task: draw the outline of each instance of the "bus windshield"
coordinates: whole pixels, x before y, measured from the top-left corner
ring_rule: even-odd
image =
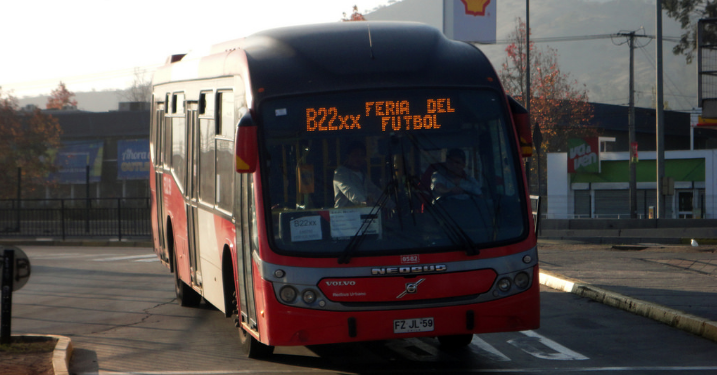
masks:
[[[520,185],[517,152],[510,130],[504,101],[495,91],[470,89],[412,89],[353,92],[302,96],[267,100],[260,107],[262,125],[268,152],[268,173],[264,179],[265,202],[271,219],[270,234],[276,252],[300,256],[340,256],[349,252],[354,256],[405,254],[487,248],[494,244],[521,239],[527,234],[526,207]]]

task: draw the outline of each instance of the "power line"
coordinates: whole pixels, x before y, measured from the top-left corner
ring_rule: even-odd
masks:
[[[690,96],[686,95],[681,91],[679,87],[671,78],[669,74],[665,73],[664,74],[668,82],[671,86],[670,91],[673,89],[681,95],[670,94],[668,95],[676,98],[681,101],[683,97],[686,98],[691,98],[696,99],[695,96]],[[653,60],[651,55],[644,50],[644,48],[639,48],[645,57],[652,67],[656,69],[655,63]],[[688,101],[687,103],[682,102],[681,104],[687,104],[687,107],[691,107]]]
[[[576,36],[552,37],[535,38],[531,38],[531,42],[538,43],[560,42],[571,41],[591,40],[604,39],[611,39],[615,37],[624,36],[619,34],[600,34]],[[496,40],[496,44],[510,44],[516,41],[514,39],[502,39]],[[663,41],[675,42],[675,43],[679,42],[680,38],[678,37],[663,37]],[[648,35],[637,35],[637,36],[650,39],[656,39],[656,36]]]

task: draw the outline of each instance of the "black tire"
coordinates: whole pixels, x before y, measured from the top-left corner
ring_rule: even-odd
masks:
[[[461,334],[459,335],[439,336],[438,339],[440,343],[440,348],[446,350],[456,350],[465,347],[470,344],[473,338],[473,334]]]
[[[178,266],[177,257],[173,242],[172,241],[173,253],[175,288],[176,298],[179,305],[185,307],[195,307],[200,304],[202,299],[201,295],[181,280],[178,274]]]
[[[269,346],[265,345],[258,341],[251,335],[245,331],[242,327],[238,327],[240,339],[241,349],[242,354],[247,357],[253,359],[264,358],[272,355],[274,351],[274,346]]]

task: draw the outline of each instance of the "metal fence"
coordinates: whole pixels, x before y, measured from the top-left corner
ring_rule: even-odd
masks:
[[[150,205],[150,198],[99,198],[91,199],[0,200],[0,237],[24,238],[28,237],[41,238],[109,238],[151,238]]]

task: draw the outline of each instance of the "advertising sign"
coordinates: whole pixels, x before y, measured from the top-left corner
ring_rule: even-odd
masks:
[[[396,2],[364,15],[368,21],[410,21],[423,23],[439,29],[449,38],[461,41],[483,43],[496,43],[497,0],[404,0]]]
[[[630,155],[631,159],[630,159],[632,163],[636,163],[639,161],[638,152],[638,143],[636,142],[632,142],[631,144],[630,151]]]
[[[568,139],[568,173],[600,173],[599,152],[599,142],[597,137],[590,137],[590,138]]]
[[[118,141],[117,146],[118,180],[127,180],[148,179],[150,167],[149,148],[149,141],[146,139],[138,140],[122,140]]]
[[[75,142],[65,142],[63,146],[58,153],[55,162],[58,168],[58,172],[51,174],[50,179],[54,179],[63,184],[85,184],[87,177],[87,167],[90,166],[90,182],[95,183],[100,182],[102,169],[103,153],[103,142],[86,142],[79,141]]]
[[[444,34],[451,39],[462,41],[484,43],[496,43],[496,36],[497,0],[444,0]]]

